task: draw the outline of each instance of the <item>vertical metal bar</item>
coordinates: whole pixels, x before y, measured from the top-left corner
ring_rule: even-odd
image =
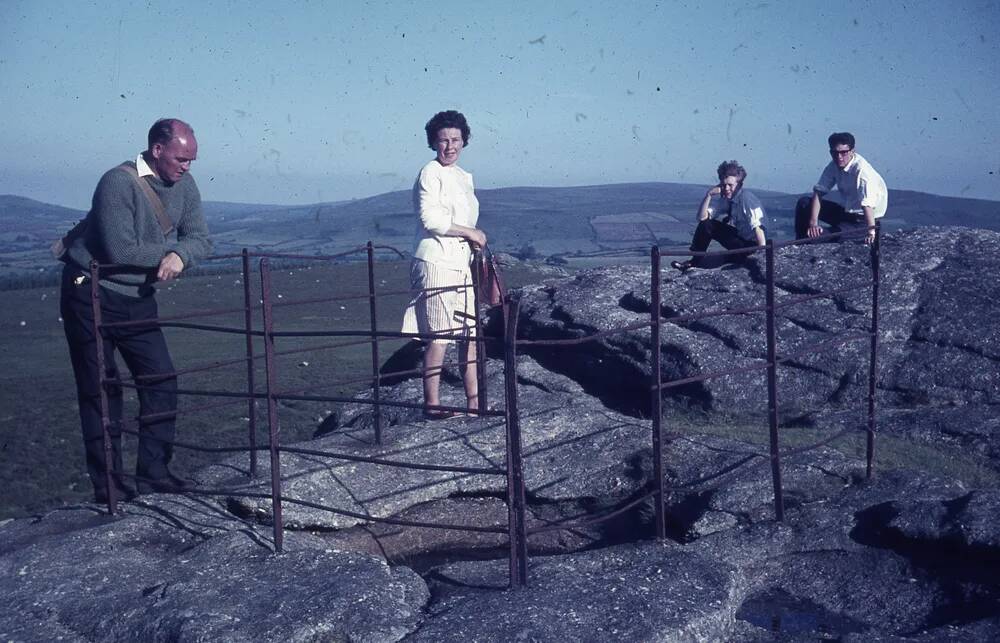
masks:
[[[372,242],[368,240],[367,247],[367,255],[370,317],[372,367],[372,383],[375,444],[382,445],[382,432],[380,398],[379,345],[377,334],[377,313],[374,268],[374,250]]]
[[[254,396],[255,388],[254,365],[254,353],[252,315],[253,302],[250,281],[251,276],[249,250],[243,247],[242,254],[242,267],[245,315],[245,339],[247,363],[248,416],[249,420],[248,431],[250,454],[249,474],[251,478],[256,477],[258,456],[256,446],[256,400]]]
[[[776,372],[777,370],[776,353],[775,304],[775,273],[773,240],[768,239],[766,243],[766,321],[767,343],[767,375],[770,454],[774,495],[775,516],[778,521],[783,521],[784,517],[779,445],[778,436],[778,410]]]
[[[98,378],[103,448],[105,460],[105,481],[107,492],[109,514],[115,514],[117,510],[117,489],[112,475],[113,459],[113,451],[110,433],[110,419],[109,404],[105,379],[106,375],[106,365],[101,327],[102,319],[99,288],[99,270],[97,261],[93,260],[90,264],[91,299]]]
[[[510,554],[510,588],[520,588],[527,586],[527,540],[525,520],[525,491],[517,398],[516,345],[517,323],[519,311],[519,301],[508,297],[504,303],[505,329],[504,337],[506,450],[508,511]]]
[[[876,408],[877,362],[879,325],[879,293],[880,271],[880,226],[876,222],[875,238],[870,247],[872,279],[871,338],[869,373],[868,408],[868,417],[866,455],[866,477],[871,478],[873,474],[876,422],[875,414]]]
[[[260,261],[262,307],[264,335],[266,385],[269,432],[273,526],[275,550],[280,553],[283,549],[283,527],[281,489],[278,416],[277,411],[277,401],[273,395],[277,385],[273,334],[274,330],[271,291],[271,274],[268,259],[264,258]]]
[[[477,341],[484,336],[480,307],[482,303],[480,295],[484,286],[481,282],[481,275],[480,267],[484,259],[482,248],[473,247],[473,263],[474,269],[472,270],[474,305],[476,316],[475,326],[476,332],[476,359],[477,377],[478,409],[480,413],[485,413],[488,408],[487,398],[486,367],[486,361],[485,357],[486,343]]]
[[[661,310],[661,256],[658,246],[653,246],[650,253],[651,265],[650,312],[650,328],[651,332],[650,347],[652,359],[650,380],[652,388],[651,397],[653,464],[654,487],[656,489],[655,506],[656,538],[661,539],[666,538],[665,501],[665,490],[662,466],[662,393],[660,387],[662,382],[661,357],[661,328],[660,324]]]

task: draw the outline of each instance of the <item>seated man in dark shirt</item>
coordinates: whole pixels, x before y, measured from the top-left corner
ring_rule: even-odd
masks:
[[[717,169],[719,183],[708,190],[703,198],[698,211],[698,224],[690,247],[690,251],[705,252],[713,239],[729,250],[750,247],[761,246],[766,243],[765,230],[763,224],[765,213],[758,198],[752,193],[742,188],[747,172],[736,160],[722,162]],[[696,256],[688,261],[671,261],[671,266],[683,272],[704,266],[706,257]],[[729,261],[739,262],[745,255],[737,255]]]

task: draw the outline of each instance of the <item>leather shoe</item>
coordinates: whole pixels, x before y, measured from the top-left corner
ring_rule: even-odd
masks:
[[[120,482],[115,484],[116,497],[116,501],[123,501],[125,502],[134,500],[139,494],[135,489],[123,482]],[[107,489],[95,489],[95,502],[99,504],[107,504],[109,499]]]
[[[140,479],[137,483],[138,494],[159,493],[183,493],[191,489],[194,485],[191,481],[178,477],[168,471],[166,476],[155,479]]]

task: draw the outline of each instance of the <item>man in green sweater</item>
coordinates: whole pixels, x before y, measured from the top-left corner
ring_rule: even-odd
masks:
[[[157,324],[102,328],[100,346],[95,335],[90,276],[91,260],[115,266],[101,269],[98,289],[102,324],[153,319],[158,315],[154,294],[156,283],[174,279],[211,251],[199,190],[188,171],[199,149],[191,126],[177,119],[161,119],[148,130],[148,148],[134,159],[105,172],[98,185],[87,218],[66,238],[60,306],[76,382],[87,468],[98,502],[107,502],[109,494],[107,468],[103,438],[98,349],[102,352],[104,364],[111,439],[110,479],[118,498],[131,499],[138,493],[181,491],[190,484],[168,470],[175,430],[176,375],[163,335]],[[115,362],[115,351],[120,354],[135,379],[140,408],[136,488],[129,486],[122,474],[121,440],[123,395]]]

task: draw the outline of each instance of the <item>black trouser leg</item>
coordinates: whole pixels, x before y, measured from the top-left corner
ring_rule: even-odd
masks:
[[[706,251],[714,237],[716,227],[721,224],[713,219],[710,218],[699,221],[691,242],[690,249],[693,252],[702,252]],[[694,256],[691,260],[692,266],[701,266],[704,262],[704,257],[700,256]]]
[[[863,215],[846,212],[841,205],[821,198],[818,220],[829,224],[831,233],[841,232],[844,227],[857,225],[859,221],[863,222]],[[811,213],[811,205],[812,197],[801,197],[797,203],[795,219],[796,239],[803,239],[808,237],[808,230]]]
[[[795,213],[795,231],[796,239],[803,239],[808,237],[808,230],[811,213],[811,207],[812,197],[801,197],[797,203]]]
[[[175,413],[177,404],[176,377],[162,374],[173,372],[174,368],[164,337],[160,329],[153,326],[134,330],[120,329],[115,333],[116,345],[139,387],[138,391],[140,422],[136,474],[142,478],[159,479],[168,474],[167,466],[172,457],[173,447],[170,443],[175,438]],[[151,319],[157,317],[157,305],[153,298],[149,297],[132,304],[132,320]]]
[[[175,434],[176,380],[174,376],[144,378],[173,372],[174,368],[162,332],[157,328],[114,328],[106,330],[100,342],[105,358],[106,378],[118,379],[114,358],[115,348],[120,352],[140,388],[138,392],[141,416],[163,413],[155,419],[140,421],[137,475],[157,480],[167,475],[167,467],[172,455],[172,441]],[[97,357],[98,344],[94,334],[90,284],[76,285],[71,280],[79,272],[68,268],[64,272],[60,306],[75,377],[88,473],[97,493],[105,489],[105,464]],[[108,323],[156,318],[157,303],[152,297],[142,298],[129,297],[101,288],[101,321]],[[106,385],[113,452],[112,472],[115,479],[122,472],[120,438],[123,397],[121,385]]]
[[[78,403],[88,476],[97,492],[106,490],[105,463],[97,354],[98,344],[95,340],[89,284],[76,285],[64,279],[61,295],[60,308],[75,378]],[[108,399],[112,450],[112,476],[118,480],[122,469],[120,422],[122,407],[122,387],[110,384],[106,389]],[[101,339],[100,348],[104,353],[106,378],[117,379],[118,373],[115,365],[113,343],[107,339]]]
[[[705,252],[713,239],[728,249],[735,249],[749,247],[756,244],[740,238],[734,226],[710,218],[700,221],[695,232],[690,249],[694,252]],[[692,266],[705,267],[707,258],[702,256],[694,256],[691,261]],[[726,257],[720,262],[716,259],[718,263],[734,262],[733,263],[744,261],[745,256]]]

